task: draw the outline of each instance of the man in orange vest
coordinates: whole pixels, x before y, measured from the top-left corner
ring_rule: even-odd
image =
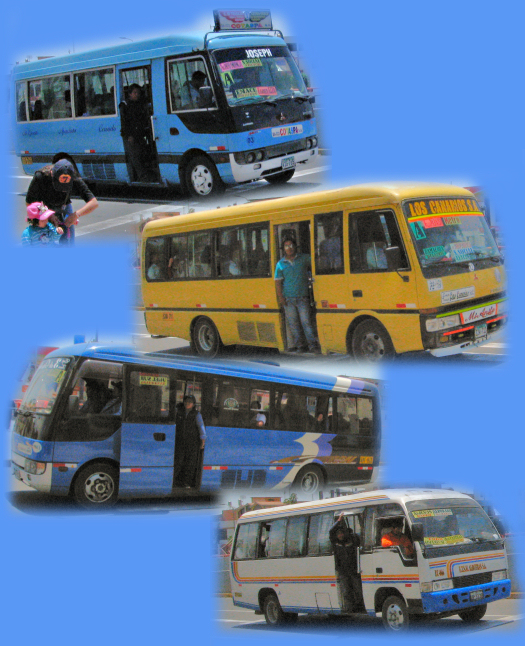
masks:
[[[414,556],[414,550],[413,545],[409,538],[402,533],[403,527],[403,518],[394,518],[391,523],[391,528],[390,532],[382,536],[381,543],[382,547],[400,546],[405,555],[410,558]]]

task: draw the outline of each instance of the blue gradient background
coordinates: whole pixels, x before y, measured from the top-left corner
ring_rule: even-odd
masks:
[[[522,434],[522,387],[523,343],[519,331],[523,315],[522,279],[524,135],[523,128],[523,12],[521,2],[332,2],[287,1],[278,12],[286,22],[274,21],[301,44],[315,85],[322,89],[325,139],[332,151],[333,177],[338,185],[378,179],[428,179],[484,186],[497,210],[507,245],[511,318],[508,336],[510,358],[502,368],[470,365],[463,368],[399,363],[388,369],[386,429],[384,448],[391,481],[452,482],[487,494],[513,531],[523,531]],[[28,516],[16,513],[5,503],[0,507],[4,622],[2,634],[7,643],[33,641],[43,646],[65,640],[85,645],[95,641],[132,644],[248,642],[272,639],[272,644],[320,642],[345,635],[317,635],[220,630],[214,620],[213,582],[215,565],[210,554],[212,519],[206,514],[112,516]],[[111,246],[79,247],[59,253],[26,252],[11,245],[11,218],[24,216],[12,207],[10,169],[5,161],[1,184],[8,205],[0,241],[3,291],[1,396],[6,402],[32,346],[91,330],[121,336],[130,331],[130,297],[127,248]],[[3,69],[28,55],[57,54],[101,44],[119,44],[119,36],[136,39],[205,23],[218,3],[138,2],[51,3],[30,1],[4,8]],[[490,631],[469,636],[445,634],[452,641],[481,638],[491,643],[498,634]],[[380,631],[362,635],[349,631],[343,638],[387,641]],[[522,642],[523,630],[505,635],[508,642]],[[429,642],[446,636],[440,631],[424,636]],[[8,133],[3,129],[2,150],[9,150]],[[416,634],[403,638],[404,643],[422,639]]]

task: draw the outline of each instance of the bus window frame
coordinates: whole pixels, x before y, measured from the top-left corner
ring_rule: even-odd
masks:
[[[192,55],[184,54],[177,57],[170,57],[165,59],[165,78],[166,104],[168,108],[168,115],[179,114],[177,113],[206,112],[219,110],[218,96],[215,80],[210,72],[211,65],[205,56],[198,53]],[[200,108],[185,108],[175,109],[172,100],[172,83],[170,73],[170,63],[176,63],[187,60],[194,61],[199,59],[203,61],[204,66],[206,70],[206,74],[209,84],[207,87],[211,87],[213,99],[215,104],[208,107]],[[183,90],[181,85],[180,90]]]
[[[131,424],[166,425],[175,425],[176,411],[177,381],[181,380],[177,370],[160,366],[154,366],[137,363],[135,364],[124,364],[124,380],[123,413],[125,410],[125,417],[123,414],[123,421]],[[135,414],[131,414],[130,398],[132,397],[132,393],[137,386],[131,384],[131,374],[134,372],[140,373],[161,374],[168,376],[169,380],[168,390],[169,394],[168,400],[169,406],[168,415],[165,417],[139,417]]]
[[[27,94],[30,98],[30,83],[40,83],[46,79],[61,77],[69,77],[69,91],[73,87],[72,83],[73,71],[60,74],[51,74],[28,78],[23,80],[27,85]],[[36,122],[41,123],[65,121],[69,121],[74,119],[74,108],[73,95],[71,95],[71,117],[63,117],[50,119],[46,118],[38,119],[30,119],[31,113],[28,114],[29,119],[28,122],[32,123]],[[23,124],[27,122],[19,122]],[[18,114],[17,116],[17,123],[18,121]]]
[[[79,119],[83,120],[95,118],[104,118],[119,117],[119,113],[117,101],[117,71],[115,63],[101,67],[97,67],[79,70],[71,72],[73,78],[72,109],[73,119]],[[114,84],[113,99],[114,111],[112,114],[90,115],[80,115],[76,116],[76,101],[75,80],[75,76],[78,75],[101,70],[107,70],[112,68]]]
[[[340,210],[314,214],[313,219],[314,245],[314,255],[315,274],[320,276],[343,275],[346,273],[345,267],[344,248],[345,244],[344,235],[344,210]],[[340,250],[342,265],[340,269],[332,269],[324,270],[319,267],[320,256],[318,253],[318,225],[323,226],[322,219],[329,216],[339,216],[339,220],[340,234],[339,238],[341,243]],[[329,238],[325,238],[327,241]]]

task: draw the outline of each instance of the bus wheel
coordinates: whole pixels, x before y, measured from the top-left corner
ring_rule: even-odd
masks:
[[[380,361],[386,358],[392,358],[395,354],[394,347],[388,333],[382,324],[374,320],[365,320],[357,325],[352,335],[351,342],[351,351],[356,360]]]
[[[214,164],[211,160],[204,156],[198,156],[191,159],[186,166],[185,171],[185,186],[191,197],[204,198],[215,195],[224,191],[224,185]]]
[[[459,617],[464,621],[468,623],[474,623],[481,620],[484,616],[487,610],[487,604],[482,604],[462,611],[458,613]]]
[[[320,467],[314,464],[311,464],[300,470],[294,481],[293,488],[295,490],[299,493],[308,494],[313,494],[321,490],[324,484],[324,478],[323,473]]]
[[[106,508],[115,504],[118,496],[118,472],[116,468],[110,465],[103,463],[94,463],[80,472],[75,482],[74,489],[74,496],[77,503],[86,508]]]
[[[286,623],[286,617],[281,607],[278,599],[276,595],[272,593],[267,596],[264,601],[263,608],[266,621],[269,625],[276,626]]]
[[[218,330],[211,320],[205,318],[201,318],[196,323],[192,332],[192,345],[194,349],[199,355],[211,358],[219,354],[223,347]]]
[[[409,624],[409,616],[406,604],[399,596],[389,596],[384,602],[382,608],[382,620],[385,627],[391,630],[398,631],[408,628]]]
[[[283,172],[265,177],[264,178],[268,183],[273,184],[283,184],[289,181],[293,176],[295,172],[295,169],[291,169]]]

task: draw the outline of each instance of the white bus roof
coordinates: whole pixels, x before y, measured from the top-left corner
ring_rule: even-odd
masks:
[[[385,489],[321,500],[247,512],[239,518],[239,522],[244,522],[252,520],[259,520],[310,512],[344,509],[348,508],[350,504],[356,507],[377,503],[397,502],[403,504],[410,501],[422,499],[433,499],[448,498],[472,500],[471,496],[454,491],[443,489],[405,488],[403,489]]]

